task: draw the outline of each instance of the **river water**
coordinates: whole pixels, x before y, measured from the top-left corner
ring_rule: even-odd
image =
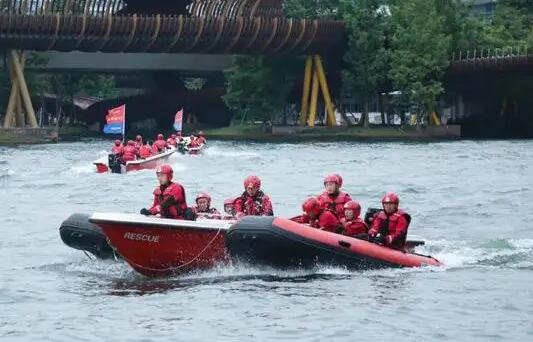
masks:
[[[335,143],[269,144],[213,142],[203,156],[172,156],[176,179],[185,185],[189,200],[199,191],[209,191],[219,209],[224,198],[240,193],[244,176],[254,173],[262,177],[264,190],[272,197],[276,214],[282,216],[298,214],[300,204],[307,196],[321,192],[323,175],[337,171],[343,176],[346,190],[366,207],[378,205],[384,191],[391,190],[400,194],[402,207],[414,217],[409,232],[424,237],[427,243],[419,252],[432,254],[447,265],[441,268],[397,269],[358,272],[335,268],[294,272],[229,266],[182,277],[151,279],[138,275],[124,263],[94,261],[62,244],[57,231],[61,221],[72,213],[102,211],[136,212],[149,204],[156,181],[154,171],[143,171],[124,175],[96,174],[90,162],[110,148],[109,141],[94,141],[0,149],[0,340],[94,341],[130,341],[169,340],[176,341],[235,340],[248,341],[286,340],[307,341],[339,340],[464,341],[533,341],[533,141],[466,141],[423,143],[382,142],[378,143]]]

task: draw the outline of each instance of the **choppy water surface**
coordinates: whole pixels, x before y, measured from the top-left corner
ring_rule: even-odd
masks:
[[[124,263],[95,262],[63,245],[57,232],[60,222],[73,212],[113,211],[134,212],[149,204],[155,179],[153,171],[143,171],[126,175],[96,174],[90,162],[111,146],[106,140],[0,149],[0,338],[7,340],[123,340],[134,341],[161,340],[186,341],[219,340],[288,340],[311,341],[337,340],[466,341],[533,340],[533,141],[492,141],[488,142],[268,144],[214,142],[202,157],[174,156],[172,160],[178,180],[185,185],[189,200],[199,191],[210,191],[218,208],[225,197],[240,193],[244,176],[255,172],[262,178],[265,191],[272,196],[276,214],[286,216],[298,213],[299,205],[307,196],[321,191],[323,175],[338,171],[345,178],[345,189],[365,207],[378,205],[383,191],[392,190],[400,193],[402,205],[413,217],[410,233],[423,236],[428,243],[420,252],[432,254],[448,265],[442,269],[392,270],[356,272],[333,268],[317,271],[284,272],[270,269],[222,268],[178,278],[153,280],[137,275]]]

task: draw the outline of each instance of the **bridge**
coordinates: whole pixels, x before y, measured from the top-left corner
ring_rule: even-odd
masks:
[[[322,20],[311,20],[283,17],[283,0],[129,0],[0,0],[0,47],[8,51],[12,83],[11,93],[3,127],[23,126],[28,122],[31,127],[36,127],[37,123],[24,75],[26,55],[16,50],[101,53],[127,53],[160,54],[194,53],[226,55],[239,54],[271,54],[318,55],[341,49],[346,41],[343,22]],[[315,59],[313,72],[314,83],[319,84],[323,94],[329,99],[329,92],[320,59]],[[110,69],[112,63],[101,63]],[[135,63],[129,63],[132,69]],[[166,56],[158,56],[160,60]]]

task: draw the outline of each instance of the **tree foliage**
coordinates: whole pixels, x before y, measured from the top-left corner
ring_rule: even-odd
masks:
[[[343,0],[341,4],[342,12],[348,33],[348,49],[344,57],[346,66],[342,73],[344,90],[355,94],[363,104],[363,115],[362,119],[363,125],[368,126],[368,104],[370,100],[378,91],[380,87],[387,79],[388,61],[389,52],[385,45],[386,39],[386,18],[387,12],[382,8],[383,0],[360,0],[355,2],[351,0]]]

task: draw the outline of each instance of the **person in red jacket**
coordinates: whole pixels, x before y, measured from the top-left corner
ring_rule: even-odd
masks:
[[[167,139],[166,144],[167,142],[167,148],[173,148],[177,146],[176,136],[177,135],[173,134]]]
[[[327,209],[323,207],[317,198],[311,197],[306,200],[302,205],[303,215],[292,218],[293,221],[304,224],[309,224],[311,227],[320,229],[335,233],[339,233],[342,232],[342,225],[337,216],[332,210]]]
[[[344,219],[341,220],[343,225],[344,231],[344,235],[355,237],[367,238],[368,228],[364,221],[360,218],[361,208],[360,204],[356,201],[351,201],[347,202],[344,206]]]
[[[161,134],[158,134],[157,139],[154,143],[158,150],[158,154],[160,152],[166,151],[165,150],[167,144],[164,138],[163,134],[159,133]]]
[[[169,165],[162,165],[157,168],[156,173],[158,179],[159,185],[154,191],[154,199],[151,208],[148,209],[144,208],[139,212],[144,215],[160,215],[165,218],[180,219],[195,219],[190,215],[190,211],[187,206],[184,187],[181,184],[172,182],[173,176],[173,168]]]
[[[159,150],[156,144],[150,141],[151,149],[151,155],[157,155],[159,152]]]
[[[323,207],[331,210],[335,212],[341,220],[344,216],[344,205],[351,200],[349,194],[340,190],[342,183],[341,179],[335,174],[331,174],[324,178],[324,184],[325,190],[322,194],[318,196],[318,199],[323,206]]]
[[[141,135],[137,135],[136,137],[135,144],[136,148],[139,149],[140,149],[141,146],[143,146],[143,140]]]
[[[112,153],[117,155],[122,156],[124,148],[121,141],[117,139],[117,140],[114,141],[114,145],[112,148]]]
[[[197,195],[195,201],[197,205],[191,208],[197,215],[202,216],[207,218],[218,219],[222,218],[219,212],[216,208],[211,208],[211,197],[207,192],[202,192]]]
[[[127,163],[128,161],[132,161],[136,160],[137,155],[135,146],[135,142],[133,140],[129,140],[127,144],[124,148],[122,159],[124,163]]]
[[[235,200],[235,207],[236,217],[239,218],[243,216],[273,216],[273,209],[271,201],[268,195],[265,194],[261,189],[261,180],[256,176],[248,176],[244,181],[244,186],[245,190],[242,195]]]
[[[235,212],[235,208],[234,204],[235,202],[235,198],[229,198],[224,201],[224,211],[226,215],[228,215],[229,218],[234,218],[236,213]]]
[[[147,143],[143,145],[139,148],[139,157],[143,159],[149,158],[152,154],[152,147],[151,147],[149,142],[145,142]]]
[[[200,146],[200,145],[197,138],[192,134],[190,136],[190,140],[188,146],[190,148],[196,148]]]
[[[199,131],[198,134],[197,140],[199,145],[204,145],[206,142],[205,136],[203,131]]]
[[[375,216],[368,234],[369,234],[369,240],[390,247],[397,249],[403,249],[405,243],[410,221],[410,216],[399,208],[399,198],[395,193],[389,192],[382,199],[383,211],[381,211]]]

